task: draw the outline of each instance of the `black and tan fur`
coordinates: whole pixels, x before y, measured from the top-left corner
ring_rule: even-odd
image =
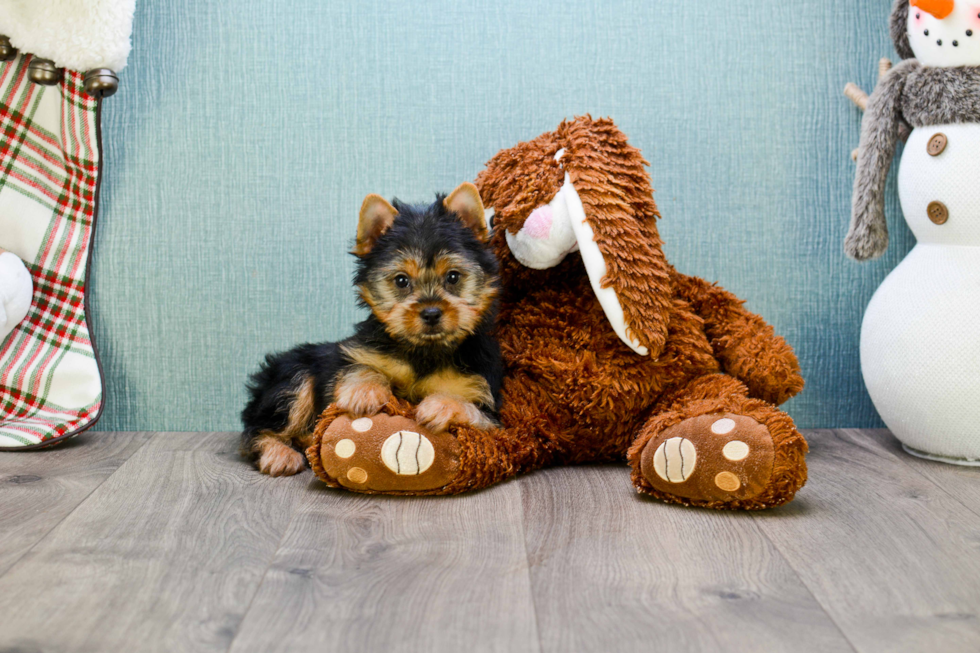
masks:
[[[490,335],[496,314],[499,285],[496,257],[486,247],[487,231],[480,194],[472,184],[463,184],[447,197],[440,196],[428,207],[414,207],[369,194],[362,206],[354,251],[358,259],[355,281],[361,304],[370,309],[369,318],[357,325],[353,336],[339,343],[304,344],[286,352],[268,356],[249,384],[250,400],[243,412],[243,449],[263,472],[274,476],[298,473],[305,463],[300,450],[307,448],[317,416],[332,402],[354,416],[371,416],[387,403],[392,394],[416,404],[416,420],[437,432],[454,422],[487,429],[495,423],[499,406],[503,367],[499,346]]]

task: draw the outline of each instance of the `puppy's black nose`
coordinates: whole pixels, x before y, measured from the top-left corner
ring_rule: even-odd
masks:
[[[442,309],[435,307],[426,307],[420,311],[420,316],[427,326],[434,326],[438,324],[442,316]]]

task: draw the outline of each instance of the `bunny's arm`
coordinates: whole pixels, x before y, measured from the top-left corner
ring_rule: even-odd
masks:
[[[918,62],[910,59],[902,62],[884,76],[870,97],[863,121],[852,204],[852,217],[849,232],[845,240],[845,253],[856,260],[868,260],[882,255],[888,246],[888,234],[884,208],[884,192],[888,173],[894,156],[902,122],[901,100],[906,81],[909,75],[920,67]]]
[[[800,392],[804,385],[799,363],[790,345],[762,318],[746,309],[742,300],[720,287],[702,279],[677,273],[675,279],[677,292],[704,322],[704,329],[716,356],[726,373],[739,379],[748,387],[751,396],[779,405]]]

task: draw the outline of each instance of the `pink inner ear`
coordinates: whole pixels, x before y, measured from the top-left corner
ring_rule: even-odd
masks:
[[[553,221],[553,214],[550,206],[544,206],[535,210],[528,218],[523,227],[523,231],[529,236],[536,239],[545,239],[549,237],[551,228]]]

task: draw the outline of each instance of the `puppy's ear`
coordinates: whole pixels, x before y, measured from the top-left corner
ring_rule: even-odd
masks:
[[[359,216],[356,244],[352,253],[359,257],[364,257],[371,251],[379,238],[391,227],[398,212],[388,201],[376,194],[369,194],[363,201]]]
[[[475,185],[469,182],[464,182],[445,198],[444,205],[447,210],[458,215],[465,225],[482,241],[486,241],[488,236],[487,226],[484,207],[480,194]]]

